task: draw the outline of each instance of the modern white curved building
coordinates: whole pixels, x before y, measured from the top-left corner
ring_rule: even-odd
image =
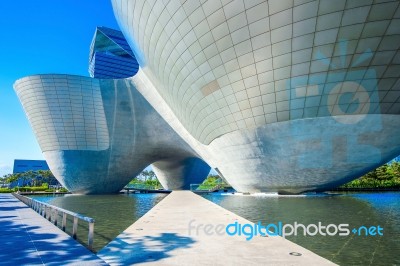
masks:
[[[227,1],[173,0],[169,1],[155,0],[112,0],[115,15],[140,67],[137,73],[124,81],[135,88],[191,149],[209,165],[217,170],[235,189],[244,192],[276,191],[282,193],[297,193],[310,190],[324,190],[347,182],[390,160],[400,154],[400,16],[399,1],[387,1],[319,0],[315,1],[279,0],[237,0]],[[99,132],[103,139],[106,133]]]
[[[200,159],[196,152],[182,140],[137,91],[134,84],[128,80],[97,79],[67,75],[39,75],[20,79],[14,85],[49,167],[56,178],[72,192],[83,194],[116,193],[151,163],[161,184],[167,189],[189,189],[191,183],[201,183],[210,171],[210,167]]]

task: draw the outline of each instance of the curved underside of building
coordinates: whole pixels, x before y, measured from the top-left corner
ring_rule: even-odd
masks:
[[[174,116],[169,122],[182,138],[201,155],[207,163],[218,170],[233,187],[244,192],[277,191],[283,193],[298,193],[303,191],[329,189],[354,179],[400,154],[399,126],[400,122],[400,16],[399,1],[384,2],[368,1],[295,1],[291,0],[247,1],[243,0],[225,1],[167,1],[113,1],[114,13],[141,66],[136,79],[146,80],[149,92],[140,91],[164,118]]]
[[[354,179],[400,154],[400,1],[371,1],[331,0],[301,1],[286,0],[180,1],[112,0],[115,16],[130,47],[116,47],[113,51],[123,62],[127,62],[126,55],[134,56],[140,67],[135,66],[133,77],[117,80],[103,80],[66,76],[40,76],[19,80],[15,87],[51,169],[57,177],[65,175],[64,182],[69,189],[82,185],[82,189],[71,189],[83,193],[114,192],[151,162],[163,185],[173,188],[187,188],[188,183],[200,180],[209,165],[214,168],[237,190],[243,192],[264,192],[297,193],[329,189]],[[83,121],[82,132],[75,139],[57,127],[76,127],[73,110],[71,121],[55,122],[53,131],[42,125],[48,119],[56,119],[55,112],[61,110],[61,119],[76,106]],[[89,103],[65,106],[75,101],[74,86],[81,81],[82,94],[88,93]],[[91,55],[92,60],[118,60],[103,51]],[[86,164],[78,164],[80,156],[87,158],[100,158]],[[47,98],[54,94],[51,86],[61,100],[56,104]],[[105,36],[114,34],[104,30],[99,41],[106,42]],[[133,70],[125,66],[114,70],[126,73]],[[32,102],[26,100],[33,95],[42,101]],[[103,188],[86,189],[97,182]],[[43,103],[45,108],[38,111],[34,108]],[[54,132],[43,136],[45,130]],[[97,70],[104,74],[102,65]]]
[[[130,181],[149,165],[153,163],[159,165],[168,164],[171,160],[179,163],[157,169],[158,179],[166,189],[189,189],[191,183],[201,183],[210,171],[210,167],[198,157],[195,151],[183,141],[137,91],[135,86],[128,80],[102,80],[84,77],[65,75],[37,75],[18,80],[14,86],[34,131],[45,158],[56,178],[72,192],[83,194],[114,193],[118,192]]]

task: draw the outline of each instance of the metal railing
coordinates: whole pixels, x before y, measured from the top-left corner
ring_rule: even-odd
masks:
[[[223,186],[222,184],[218,184],[213,187],[206,188],[204,189],[199,189],[199,187],[203,184],[190,184],[190,190],[194,192],[213,192],[218,190],[222,188],[223,188]]]
[[[65,233],[67,222],[67,215],[70,215],[73,219],[72,236],[75,240],[77,236],[78,222],[79,219],[88,222],[88,246],[90,250],[92,250],[94,238],[94,227],[95,219],[70,211],[30,198],[16,193],[12,193],[15,197],[38,213],[46,219],[53,223],[54,225],[58,226],[58,218],[61,213],[62,219],[61,224],[61,228]]]
[[[125,186],[125,190],[127,187],[127,189],[131,189],[146,190],[156,190],[158,189],[153,186],[146,184],[129,184]]]

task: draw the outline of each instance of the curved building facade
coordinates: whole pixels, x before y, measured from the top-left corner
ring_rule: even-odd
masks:
[[[225,1],[174,0],[166,2],[161,0],[150,1],[140,0],[134,1],[113,1],[113,7],[121,29],[134,49],[144,73],[151,79],[156,89],[190,134],[206,146],[217,138],[231,132],[289,120],[329,116],[343,114],[335,107],[335,99],[328,101],[327,96],[332,93],[332,88],[343,82],[354,81],[362,85],[372,79],[380,85],[375,91],[380,97],[381,108],[360,109],[353,113],[379,113],[397,114],[399,109],[391,95],[395,93],[400,72],[398,50],[400,41],[398,1],[374,4],[370,1],[295,1],[291,0],[247,1],[243,0]],[[300,87],[311,87],[308,93],[300,92]],[[330,113],[326,106],[334,106]],[[363,97],[361,105],[369,99]]]
[[[163,176],[162,169],[169,171],[173,168],[182,173],[182,166],[189,162],[184,158],[200,158],[188,161],[206,163],[217,170],[236,190],[244,192],[262,192],[299,193],[304,191],[329,189],[354,179],[400,154],[400,14],[399,1],[378,1],[326,0],[304,1],[286,0],[180,1],[112,0],[114,13],[131,50],[117,42],[116,52],[124,56],[128,55],[137,60],[140,68],[127,68],[137,73],[123,80],[102,80],[79,78],[92,85],[93,102],[101,95],[102,105],[93,104],[91,112],[97,121],[82,149],[110,150],[116,152],[121,148],[111,144],[116,135],[109,123],[125,123],[134,114],[110,117],[106,104],[109,100],[103,90],[105,82],[110,91],[134,91],[130,99],[141,98],[150,108],[134,109],[136,117],[147,117],[147,110],[152,110],[175,136],[164,141],[175,147],[178,142],[193,155],[178,159],[164,155],[165,160],[154,164],[158,176]],[[37,104],[25,102],[23,94],[36,94],[35,77],[28,82],[31,89],[23,90],[24,80],[17,82],[16,88],[38,138],[45,134],[46,127],[35,126],[35,119],[47,120],[47,113],[28,109]],[[64,142],[66,131],[56,129],[50,139],[43,137],[41,148],[56,145],[55,149],[64,151],[66,146],[78,144],[77,140]],[[131,134],[120,134],[125,138],[122,150],[135,143],[136,129],[130,126]],[[134,149],[124,160],[135,157]],[[87,132],[86,120],[83,120],[83,131]],[[65,89],[67,99],[73,90]],[[173,180],[169,174],[163,180]],[[98,44],[105,43],[103,37]],[[58,165],[58,161],[48,165]]]
[[[224,1],[160,1],[118,1],[112,0],[114,12],[122,30],[140,63],[141,69],[135,77],[145,76],[152,85],[152,93],[145,93],[150,103],[155,99],[167,106],[156,108],[163,117],[175,116],[174,128],[212,167],[216,167],[229,183],[238,190],[251,192],[276,191],[283,193],[296,193],[309,190],[322,190],[348,182],[400,154],[400,81],[400,16],[399,1],[336,1],[324,0],[314,1],[272,0],[248,1],[244,0]]]
[[[137,91],[135,85],[128,80],[106,80],[67,75],[37,75],[18,80],[14,86],[30,122],[46,160],[55,177],[72,192],[81,194],[114,193],[118,192],[131,180],[150,164],[155,163],[157,176],[163,186],[168,189],[189,189],[191,183],[201,183],[210,171],[210,167],[199,158],[196,152],[183,141]]]

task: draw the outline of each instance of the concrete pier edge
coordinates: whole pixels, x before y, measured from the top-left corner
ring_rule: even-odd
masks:
[[[221,224],[226,225],[234,222],[255,224],[189,191],[174,191],[165,198],[100,251],[97,255],[111,265],[125,265],[129,264],[148,265],[269,265],[333,265],[335,264],[298,245],[281,237],[254,237],[251,241],[246,241],[244,236],[213,235],[207,235],[203,229],[207,224],[216,225]],[[193,227],[189,233],[189,224]],[[198,230],[198,225],[203,225]]]
[[[0,194],[0,244],[2,251],[0,254],[0,265],[99,265],[108,265],[98,257],[76,241],[70,236],[64,232],[13,196],[12,194]]]

